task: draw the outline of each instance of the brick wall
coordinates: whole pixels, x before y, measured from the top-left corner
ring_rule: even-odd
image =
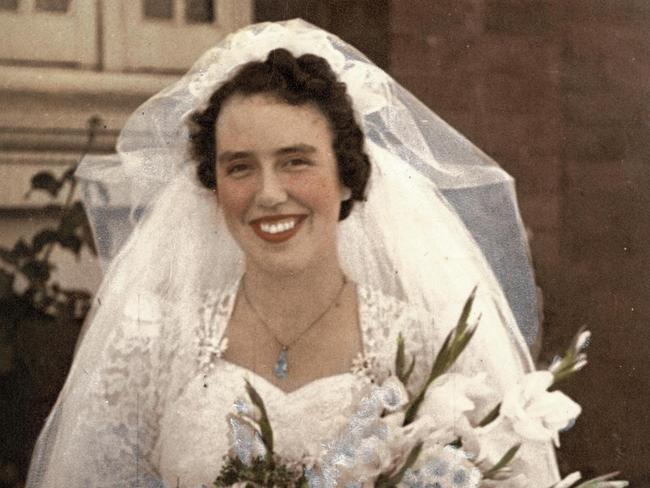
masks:
[[[533,232],[532,248],[539,280],[545,295],[545,336],[543,357],[558,351],[580,325],[587,324],[594,334],[589,367],[564,389],[585,407],[583,415],[571,432],[564,436],[560,459],[563,469],[580,469],[587,475],[621,468],[634,486],[650,482],[648,428],[650,324],[649,233],[650,147],[646,133],[650,119],[650,55],[649,44],[650,3],[643,1],[562,0],[541,2],[522,0],[393,0],[390,15],[391,43],[390,71],[396,79],[499,162],[516,179],[522,215]]]

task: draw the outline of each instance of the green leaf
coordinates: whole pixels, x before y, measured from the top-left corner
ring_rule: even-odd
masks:
[[[397,350],[395,362],[395,369],[396,375],[401,382],[404,383],[403,377],[405,376],[403,371],[405,363],[404,342],[402,335],[400,331],[397,338]]]
[[[70,182],[74,181],[74,174],[76,170],[76,165],[73,165],[64,172],[61,178],[61,181],[70,181]]]
[[[498,462],[490,469],[484,474],[484,478],[490,479],[494,476],[501,470],[507,466],[514,458],[521,446],[521,444],[517,444],[508,450]]]
[[[455,440],[448,444],[446,445],[453,448],[458,449],[462,448],[463,444],[462,445],[462,440],[459,436],[459,438],[456,438]]]
[[[407,384],[410,376],[414,368],[415,364],[415,358],[416,357],[412,356],[410,366],[405,370],[406,359],[405,356],[405,345],[403,337],[401,333],[399,333],[397,338],[398,344],[395,362],[395,369],[397,378],[405,385]]]
[[[459,329],[459,334],[463,333],[467,325],[467,321],[471,312],[477,289],[476,285],[472,290],[468,298],[465,303],[457,324],[457,328]]]
[[[0,247],[0,259],[1,259],[6,263],[16,266],[18,265],[18,262],[16,258],[12,252],[8,249],[1,246]]]
[[[82,244],[81,239],[75,235],[67,235],[60,237],[59,241],[62,247],[71,250],[75,255],[79,254]]]
[[[495,407],[483,418],[479,424],[480,427],[484,427],[496,419],[500,413],[501,403],[500,403]]]
[[[267,449],[267,462],[271,462],[273,453],[274,444],[273,433],[264,403],[261,397],[254,387],[250,384],[248,380],[245,380],[246,390],[252,403],[259,408],[262,417],[259,423],[261,431],[262,439]]]
[[[412,356],[411,364],[410,365],[404,376],[404,380],[401,382],[405,385],[406,385],[414,369],[415,364],[416,360],[415,356]]]
[[[22,237],[16,243],[13,248],[11,252],[15,258],[20,259],[34,256],[31,248],[25,241]]]
[[[77,229],[86,225],[87,219],[82,203],[77,201],[68,209],[62,218],[58,229],[64,234],[68,235],[75,234]]]
[[[40,190],[45,191],[53,197],[57,197],[58,194],[63,184],[57,179],[49,172],[45,171],[42,171],[33,176],[31,180],[31,190]]]
[[[32,283],[40,284],[44,283],[49,279],[51,266],[48,262],[42,261],[30,261],[21,268],[21,270]]]
[[[32,249],[35,254],[41,251],[45,247],[49,245],[58,241],[59,234],[57,232],[50,229],[46,229],[41,231],[34,236],[32,240]]]

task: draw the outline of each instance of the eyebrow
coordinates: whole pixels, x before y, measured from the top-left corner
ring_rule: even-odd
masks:
[[[296,144],[298,145],[289,146],[278,149],[274,152],[274,156],[280,156],[293,153],[311,154],[317,151],[316,147],[306,144]],[[254,152],[244,151],[225,151],[218,156],[218,163],[226,163],[235,160],[248,158],[253,156]]]

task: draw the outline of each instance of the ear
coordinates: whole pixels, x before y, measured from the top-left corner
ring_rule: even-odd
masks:
[[[341,202],[346,201],[352,198],[352,192],[350,188],[342,185],[340,190],[341,196]]]

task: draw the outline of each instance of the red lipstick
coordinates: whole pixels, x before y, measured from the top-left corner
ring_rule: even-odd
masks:
[[[249,223],[258,237],[268,242],[275,243],[285,242],[294,236],[299,230],[307,216],[303,214],[292,214],[290,215],[277,215],[258,218],[251,221]]]

